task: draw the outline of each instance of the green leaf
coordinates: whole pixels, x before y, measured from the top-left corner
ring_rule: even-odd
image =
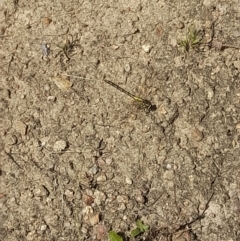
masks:
[[[144,225],[142,221],[141,220],[137,220],[136,224],[138,228],[139,228],[141,232],[144,232],[148,230],[149,228],[149,226],[148,225]]]
[[[123,241],[123,238],[114,231],[112,230],[108,232],[109,237],[110,241]]]
[[[135,237],[138,236],[141,232],[142,231],[138,228],[137,228],[131,231],[131,237]]]
[[[131,237],[135,237],[142,233],[143,233],[149,229],[149,226],[148,225],[144,225],[142,221],[141,220],[137,220],[136,222],[137,228],[135,228],[135,229],[131,231]]]

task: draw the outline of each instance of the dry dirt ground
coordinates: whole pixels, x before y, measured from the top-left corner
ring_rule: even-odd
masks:
[[[121,233],[125,240],[172,241],[235,241],[240,240],[240,83],[239,77],[240,65],[240,0],[210,0],[159,0],[99,1],[75,0],[43,1],[29,0],[1,0],[0,23],[1,134],[0,241],[40,240],[67,240],[71,241],[96,240],[109,240],[107,232],[111,230]],[[152,102],[152,108],[141,109],[131,98],[104,81],[109,80],[136,95]],[[136,238],[128,238],[138,219],[150,226],[149,230]]]

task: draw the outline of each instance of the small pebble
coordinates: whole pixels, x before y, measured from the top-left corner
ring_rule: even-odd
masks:
[[[107,179],[106,175],[103,173],[101,173],[100,176],[97,177],[97,182],[105,182]]]
[[[69,189],[68,188],[65,192],[66,197],[71,198],[74,196],[74,191]]]
[[[130,64],[126,64],[124,65],[124,69],[126,72],[130,72],[131,68]]]
[[[45,225],[41,225],[40,229],[41,231],[45,231],[47,229],[47,225],[43,224]]]
[[[36,197],[48,196],[49,193],[48,192],[45,188],[41,187],[43,188],[37,188],[33,190],[33,195]]]
[[[120,203],[120,205],[118,207],[118,211],[122,211],[126,210],[126,205],[124,203]]]
[[[116,50],[120,47],[118,45],[114,45],[111,47],[115,50]]]
[[[116,200],[117,200],[118,203],[128,203],[129,199],[127,195],[118,195]]]
[[[45,27],[47,27],[52,21],[53,20],[47,17],[43,17],[45,18],[42,18],[42,22]]]
[[[46,84],[45,86],[44,84],[44,89],[45,91],[49,91],[50,89],[50,85]]]
[[[139,195],[135,195],[137,196],[135,197],[137,202],[140,203],[142,203],[142,205],[145,201],[145,199],[142,194],[137,194]]]
[[[56,97],[54,96],[48,96],[47,99],[47,101],[52,101],[53,103],[56,99]]]
[[[95,214],[89,216],[89,221],[90,225],[94,226],[95,225],[98,223],[99,223],[99,214],[97,214],[99,213]]]
[[[59,223],[59,217],[58,215],[48,214],[44,216],[44,219],[48,226],[49,225],[54,226],[56,227]]]
[[[203,0],[203,5],[207,7],[210,7],[212,3],[212,1],[210,0]]]
[[[94,198],[92,196],[84,194],[83,196],[83,200],[85,204],[89,206],[94,202]]]
[[[169,169],[173,168],[172,167],[171,164],[167,164],[166,168]]]
[[[111,165],[112,161],[112,159],[108,158],[107,157],[105,161],[107,165]]]
[[[142,128],[143,133],[145,133],[149,132],[151,127],[149,126],[151,125],[144,125]]]
[[[142,48],[144,51],[144,52],[149,53],[152,47],[151,45],[147,44],[145,45],[143,45]]]
[[[195,140],[199,142],[200,141],[204,138],[204,136],[203,132],[199,130],[196,128],[192,131],[192,136]]]
[[[44,43],[42,43],[41,46],[42,54],[46,56],[48,56],[50,53],[50,46]]]
[[[83,234],[87,234],[88,232],[88,227],[87,229],[86,225],[83,225],[81,229],[81,231]]]
[[[94,203],[96,203],[96,205],[101,205],[102,202],[103,204],[106,200],[106,196],[105,193],[104,193],[100,191],[96,190],[94,193],[94,198],[95,196]]]
[[[132,185],[133,182],[131,178],[127,177],[126,178],[126,183],[130,185]]]
[[[88,215],[93,213],[93,208],[91,206],[87,206],[83,208],[81,212],[83,215]]]
[[[97,174],[99,170],[98,166],[95,164],[89,169],[89,173],[93,175]]]
[[[54,151],[58,152],[56,151],[62,151],[66,149],[67,147],[67,142],[63,140],[59,140],[55,142],[53,147]]]

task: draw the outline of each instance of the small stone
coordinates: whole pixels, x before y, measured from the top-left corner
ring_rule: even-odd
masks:
[[[99,214],[98,213],[96,214],[90,215],[89,218],[90,225],[94,226],[95,225],[98,223],[99,223]]]
[[[118,45],[114,45],[111,47],[115,50],[116,50],[120,47]]]
[[[236,129],[240,129],[240,123],[237,123],[236,128]]]
[[[43,188],[37,188],[33,190],[33,194],[35,197],[39,197],[48,196],[49,194],[49,193],[46,189],[42,187]]]
[[[151,128],[150,125],[143,125],[142,129],[143,133],[145,133],[149,132]]]
[[[45,86],[44,84],[44,89],[45,91],[49,91],[50,89],[50,85],[46,84]]]
[[[107,157],[105,161],[107,165],[111,165],[112,161],[112,159],[108,158]]]
[[[73,198],[74,194],[74,191],[69,189],[68,188],[65,192],[66,197],[71,198]]]
[[[41,225],[40,229],[41,231],[45,231],[47,229],[47,225],[43,224],[45,225]]]
[[[152,47],[151,45],[147,44],[145,45],[143,45],[142,48],[144,51],[144,52],[149,53]]]
[[[203,0],[203,5],[207,7],[210,7],[212,3],[212,1],[210,0]]]
[[[128,203],[129,199],[127,195],[118,195],[117,198],[117,202],[122,203]]]
[[[132,185],[133,182],[131,178],[127,177],[126,178],[126,183],[130,185]]]
[[[124,69],[126,72],[130,72],[131,68],[130,64],[126,64],[124,65]]]
[[[142,205],[145,201],[145,199],[142,194],[138,194],[137,196],[136,194],[136,200],[138,203],[142,203]]]
[[[92,196],[84,194],[83,196],[83,200],[86,205],[91,206],[91,205],[94,201],[94,198]]]
[[[172,168],[172,165],[171,164],[167,164],[166,168],[168,169],[168,170]]]
[[[41,46],[42,53],[44,56],[48,56],[50,53],[50,46],[49,45],[45,43],[41,43],[40,48]]]
[[[58,215],[48,214],[44,217],[46,223],[48,224],[46,225],[50,225],[56,227],[58,225],[59,221],[59,217]]]
[[[166,107],[160,106],[159,111],[161,114],[166,115],[168,113],[166,109],[164,108]]]
[[[102,202],[103,204],[106,200],[106,196],[105,193],[104,193],[100,191],[96,190],[94,193],[94,198],[95,196],[94,203],[97,205],[101,205]]]
[[[87,206],[83,208],[81,213],[84,215],[88,216],[89,215],[93,213],[93,208],[91,206]]]
[[[203,132],[196,128],[192,131],[192,136],[195,140],[199,142],[200,141],[204,138],[204,136]]]
[[[35,230],[33,231],[31,231],[27,233],[27,235],[26,239],[30,241],[33,240],[37,239],[36,238],[35,236],[36,232]]]
[[[211,100],[212,99],[214,95],[214,90],[213,92],[212,88],[208,88],[207,91],[207,98]]]
[[[88,227],[87,229],[86,225],[83,225],[81,229],[81,231],[83,234],[87,234],[88,232]]]
[[[48,101],[54,102],[56,99],[56,97],[54,96],[48,96],[47,98],[47,102]]]
[[[107,179],[106,175],[103,173],[101,173],[100,176],[98,176],[96,180],[98,181],[96,182],[105,182]]]
[[[98,173],[99,169],[97,165],[95,164],[89,169],[89,173],[93,175],[96,175]]]
[[[63,140],[58,140],[60,141],[56,141],[53,147],[54,151],[56,151],[56,152],[65,150],[67,147],[67,142]]]
[[[71,227],[71,223],[67,221],[68,222],[64,222],[64,227],[69,228]]]
[[[122,211],[126,210],[126,205],[124,203],[120,203],[120,205],[118,207],[118,211]]]
[[[53,20],[47,17],[43,17],[45,18],[42,18],[42,22],[45,27],[47,27],[52,21]]]

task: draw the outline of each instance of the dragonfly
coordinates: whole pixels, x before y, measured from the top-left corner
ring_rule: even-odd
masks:
[[[153,106],[152,104],[149,100],[145,99],[142,98],[132,94],[119,86],[111,81],[104,79],[103,80],[103,81],[114,87],[130,97],[138,103],[139,103],[142,108],[144,108],[148,113],[151,109],[152,111]]]
[[[151,111],[155,111],[156,110],[156,106],[152,104],[149,100],[145,99],[142,98],[132,94],[119,86],[111,81],[106,79],[103,76],[102,80],[108,84],[114,87],[130,97],[135,101],[141,105],[139,106],[146,110],[147,113]],[[74,75],[70,75],[64,74],[66,76],[74,77],[87,80],[91,80],[92,82],[92,79],[90,79],[83,77]]]

